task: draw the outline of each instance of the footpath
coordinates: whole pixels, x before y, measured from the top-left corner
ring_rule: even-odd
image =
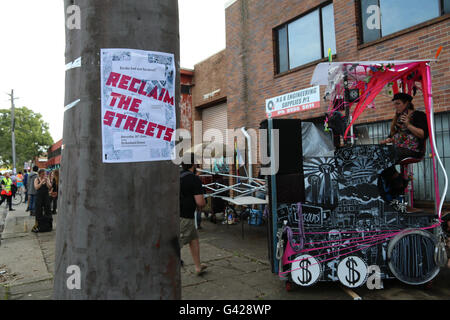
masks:
[[[0,231],[3,229],[0,240],[0,300],[33,299],[43,300],[50,299],[52,295],[53,277],[52,270],[53,272],[54,251],[53,246],[54,242],[55,232],[47,234],[42,234],[38,236],[31,232],[31,228],[34,226],[35,218],[30,216],[29,212],[25,212],[25,204],[21,204],[12,208],[17,211],[8,211],[4,205],[0,209]]]
[[[288,293],[283,282],[271,272],[267,254],[267,234],[265,226],[234,225],[214,224],[204,218],[200,230],[200,241],[201,259],[208,267],[206,273],[201,276],[196,276],[188,245],[182,248],[181,255],[185,265],[181,270],[182,300],[351,300],[360,298],[370,300],[400,299],[405,300],[431,300],[450,299],[450,269],[443,269],[436,279],[432,289],[425,290],[421,287],[407,286],[396,280],[385,282],[384,289],[371,291],[364,287],[353,290],[348,290],[335,283],[319,283],[311,287],[304,288],[296,286]],[[35,234],[30,231],[34,223],[34,217],[30,217],[29,212],[25,212],[25,204],[14,207],[16,211],[6,212],[3,205],[0,209],[0,234],[3,228],[0,246],[0,300],[51,300],[53,293],[53,282],[55,255],[55,239],[58,215],[54,215],[54,232]]]

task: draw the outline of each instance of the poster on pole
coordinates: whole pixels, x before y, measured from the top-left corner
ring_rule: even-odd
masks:
[[[267,118],[272,118],[318,108],[320,107],[320,87],[318,86],[313,87],[282,95],[272,98],[266,100],[266,114]]]
[[[175,159],[175,139],[176,119],[175,90],[176,72],[174,54],[130,49],[101,49],[101,97],[102,115],[101,119],[102,131],[102,157],[104,163],[116,163],[139,162],[171,160]]]

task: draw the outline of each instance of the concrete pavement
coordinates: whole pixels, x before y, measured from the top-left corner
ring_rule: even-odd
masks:
[[[46,235],[41,235],[37,236],[30,231],[34,224],[34,217],[29,216],[29,212],[25,212],[25,204],[21,204],[13,208],[17,211],[8,212],[4,206],[0,207],[0,211],[3,216],[7,213],[4,226],[0,248],[0,274],[0,288],[0,299],[50,299],[52,292],[52,282],[53,276],[43,255],[45,251],[41,244],[42,240],[48,238],[54,241],[54,233]]]
[[[364,287],[350,292],[335,283],[319,283],[312,287],[304,288],[294,286],[292,292],[286,292],[284,284],[270,270],[270,266],[267,256],[267,241],[266,228],[244,225],[244,240],[242,236],[242,225],[224,225],[219,222],[214,224],[204,219],[200,231],[201,260],[209,267],[203,276],[196,276],[188,245],[182,248],[181,255],[186,265],[181,270],[182,292],[182,300],[351,300],[358,297],[377,300],[392,299],[416,299],[425,300],[450,299],[450,269],[443,269],[431,289],[425,290],[421,287],[407,286],[396,280],[385,282],[385,290],[371,291]],[[52,290],[55,255],[55,232],[36,234],[29,232],[34,224],[34,217],[30,217],[24,205],[19,205],[14,212],[8,212],[0,249],[0,299],[15,300],[45,300],[52,299]],[[57,227],[58,214],[54,218],[54,226]],[[3,205],[0,211],[4,210]]]

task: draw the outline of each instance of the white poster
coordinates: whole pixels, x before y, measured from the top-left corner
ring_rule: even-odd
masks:
[[[313,87],[286,94],[272,98],[266,100],[266,114],[267,118],[272,118],[291,114],[308,110],[315,109],[320,107],[320,87],[318,86]]]
[[[116,163],[173,160],[175,156],[175,144],[174,140],[176,125],[175,88],[176,74],[174,54],[130,49],[101,49],[101,85],[103,160],[104,163]]]

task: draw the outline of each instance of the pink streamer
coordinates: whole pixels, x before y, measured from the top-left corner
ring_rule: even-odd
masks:
[[[392,67],[393,71],[388,70],[375,72],[369,82],[368,87],[365,91],[363,95],[366,99],[361,99],[355,108],[352,121],[346,130],[344,137],[344,139],[347,139],[347,135],[350,128],[365,109],[376,97],[381,91],[389,82],[396,81],[399,79],[416,70],[420,65],[419,63],[409,63]]]
[[[350,249],[351,248],[359,246],[362,244],[371,244],[369,245],[334,257],[327,259],[319,261],[315,264],[320,264],[331,260],[335,260],[343,256],[349,255],[349,254],[363,250],[372,246],[381,244],[400,233],[401,231],[389,234],[384,234],[379,237],[377,235],[372,237],[368,240],[353,242],[358,244],[349,247],[337,249],[331,252],[337,252]],[[283,265],[288,265],[286,264],[292,263],[296,261],[302,261],[300,260],[289,260],[288,257],[296,254],[291,248],[290,252],[287,247],[285,253],[283,257]],[[440,226],[442,221],[431,226],[427,227],[419,228],[419,230],[426,230],[438,227]],[[284,275],[293,271],[303,269],[302,267],[296,269],[283,272],[278,272],[280,277]],[[311,257],[316,258],[321,256],[331,254],[328,252],[321,254]],[[313,251],[316,251],[327,247],[322,248],[317,248]],[[306,251],[302,250],[299,254]],[[380,238],[382,241],[377,242]],[[309,266],[315,265],[314,263]],[[335,232],[338,233],[343,233],[341,232]]]
[[[428,127],[431,131],[431,113],[435,111],[432,110],[432,92],[431,73],[431,69],[428,64],[421,65],[422,85],[423,94],[424,98],[424,102],[426,110]],[[429,136],[430,146],[431,146],[434,180],[435,195],[435,199],[436,203],[440,203],[441,200],[440,195],[439,185],[437,177],[436,159],[435,146],[433,142],[432,136],[432,132]],[[442,213],[439,207],[436,206],[438,217],[441,224],[442,222]]]
[[[319,261],[317,264],[323,263],[331,260],[335,260],[343,256],[345,256],[355,252],[360,251],[369,247],[380,244],[386,242],[388,237],[385,238],[387,239],[383,239],[383,240],[356,250],[351,251],[347,253],[334,257],[327,259]],[[279,274],[280,276],[293,271],[302,269],[304,268],[298,268],[293,270],[289,270],[284,272],[279,272]],[[343,250],[349,249],[351,247],[349,247],[341,249]],[[325,254],[322,254],[321,255],[313,256],[314,258],[320,256]],[[294,260],[290,262],[298,261],[302,261],[300,260]],[[340,249],[336,251],[340,251],[342,250]],[[396,235],[395,233],[392,237]],[[316,264],[312,264],[310,266],[314,265]],[[326,254],[330,254],[328,253],[324,253]]]

